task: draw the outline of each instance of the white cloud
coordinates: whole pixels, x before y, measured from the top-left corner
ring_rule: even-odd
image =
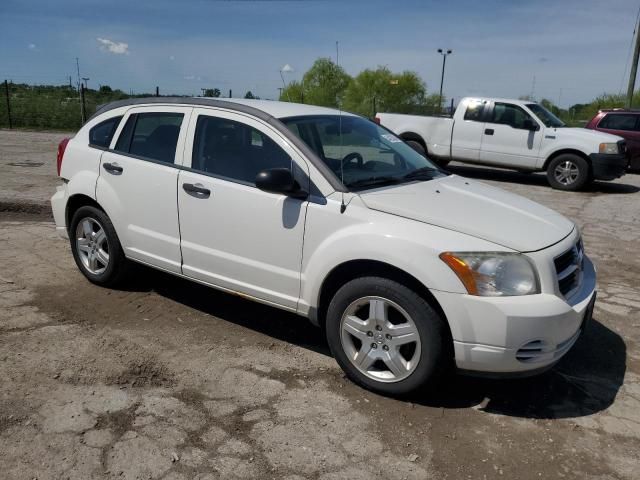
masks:
[[[288,64],[287,64],[282,67],[281,72],[285,73],[289,73],[294,72],[294,69]]]
[[[128,44],[123,42],[115,42],[111,40],[103,38],[98,37],[97,40],[101,45],[101,50],[110,52],[111,53],[120,55],[123,54],[127,55],[130,53],[128,49]]]
[[[36,50],[37,48],[37,46],[35,44],[31,43],[27,45],[30,50]]]

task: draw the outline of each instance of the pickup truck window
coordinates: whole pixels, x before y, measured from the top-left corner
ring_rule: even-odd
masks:
[[[567,126],[552,113],[548,110],[542,106],[534,103],[535,104],[528,104],[526,105],[542,122],[547,128],[559,128]]]
[[[516,105],[498,102],[495,102],[489,123],[508,125],[517,129],[524,129],[525,120],[529,119],[533,121],[530,116],[523,109]]]
[[[598,128],[615,130],[634,131],[640,130],[637,124],[637,120],[640,116],[638,115],[617,113],[615,114],[606,114],[601,120],[598,125]]]
[[[191,167],[196,170],[253,186],[257,175],[262,170],[272,168],[292,168],[292,161],[287,153],[265,134],[246,124],[222,118],[200,115],[197,120]]]
[[[315,116],[294,117],[281,119],[289,129],[303,140],[327,165],[345,185],[353,190],[361,190],[387,184],[394,184],[412,181],[428,180],[445,175],[431,161],[418,153],[391,132],[365,119],[348,115],[319,115]]]
[[[484,110],[485,102],[479,101],[471,101],[467,107],[464,116],[464,120],[478,121],[482,121],[482,117]]]

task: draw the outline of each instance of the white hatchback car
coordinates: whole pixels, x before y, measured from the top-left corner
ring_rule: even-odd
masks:
[[[323,327],[333,355],[350,378],[362,386],[387,394],[405,394],[432,382],[453,363],[462,371],[507,375],[536,373],[555,364],[571,347],[592,315],[596,282],[594,266],[584,254],[580,234],[575,224],[557,213],[521,197],[444,172],[389,131],[361,117],[321,107],[278,102],[189,98],[149,98],[114,102],[101,108],[74,137],[59,144],[57,170],[63,181],[51,201],[58,231],[69,238],[78,269],[92,282],[110,286],[123,278],[130,260],[293,312]]]

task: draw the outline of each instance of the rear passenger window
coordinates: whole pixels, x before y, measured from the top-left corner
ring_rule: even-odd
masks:
[[[256,176],[261,170],[273,168],[284,168],[291,169],[292,163],[290,156],[270,138],[260,131],[245,124],[225,119],[206,116],[199,116],[196,127],[192,159],[192,168],[199,171],[241,182],[246,184],[255,185]]]
[[[108,148],[115,132],[123,116],[117,116],[106,120],[98,124],[92,128],[89,133],[89,145],[102,148]]]
[[[617,130],[637,131],[638,129],[636,125],[638,116],[630,114],[607,114],[600,122],[598,125],[598,128]]]
[[[130,116],[117,141],[115,150],[149,159],[166,163],[174,163],[177,142],[184,114],[176,113],[152,112],[154,113],[141,113]]]
[[[481,121],[485,103],[480,101],[474,101],[468,104],[464,117],[464,120]]]

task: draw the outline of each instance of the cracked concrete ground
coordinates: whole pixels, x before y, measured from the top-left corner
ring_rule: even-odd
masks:
[[[631,479],[640,478],[640,258],[637,247],[640,236],[640,175],[628,175],[613,183],[598,183],[586,192],[565,194],[546,187],[544,177],[453,165],[452,170],[516,192],[561,211],[582,226],[587,250],[599,270],[599,298],[592,327],[555,369],[537,378],[497,381],[451,376],[430,396],[400,402],[364,391],[348,382],[330,356],[318,330],[299,317],[142,268],[126,290],[108,290],[91,285],[76,271],[67,242],[57,237],[44,203],[55,187],[55,146],[63,134],[0,132],[0,417],[0,477],[10,479],[265,479],[365,479],[520,478]]]

